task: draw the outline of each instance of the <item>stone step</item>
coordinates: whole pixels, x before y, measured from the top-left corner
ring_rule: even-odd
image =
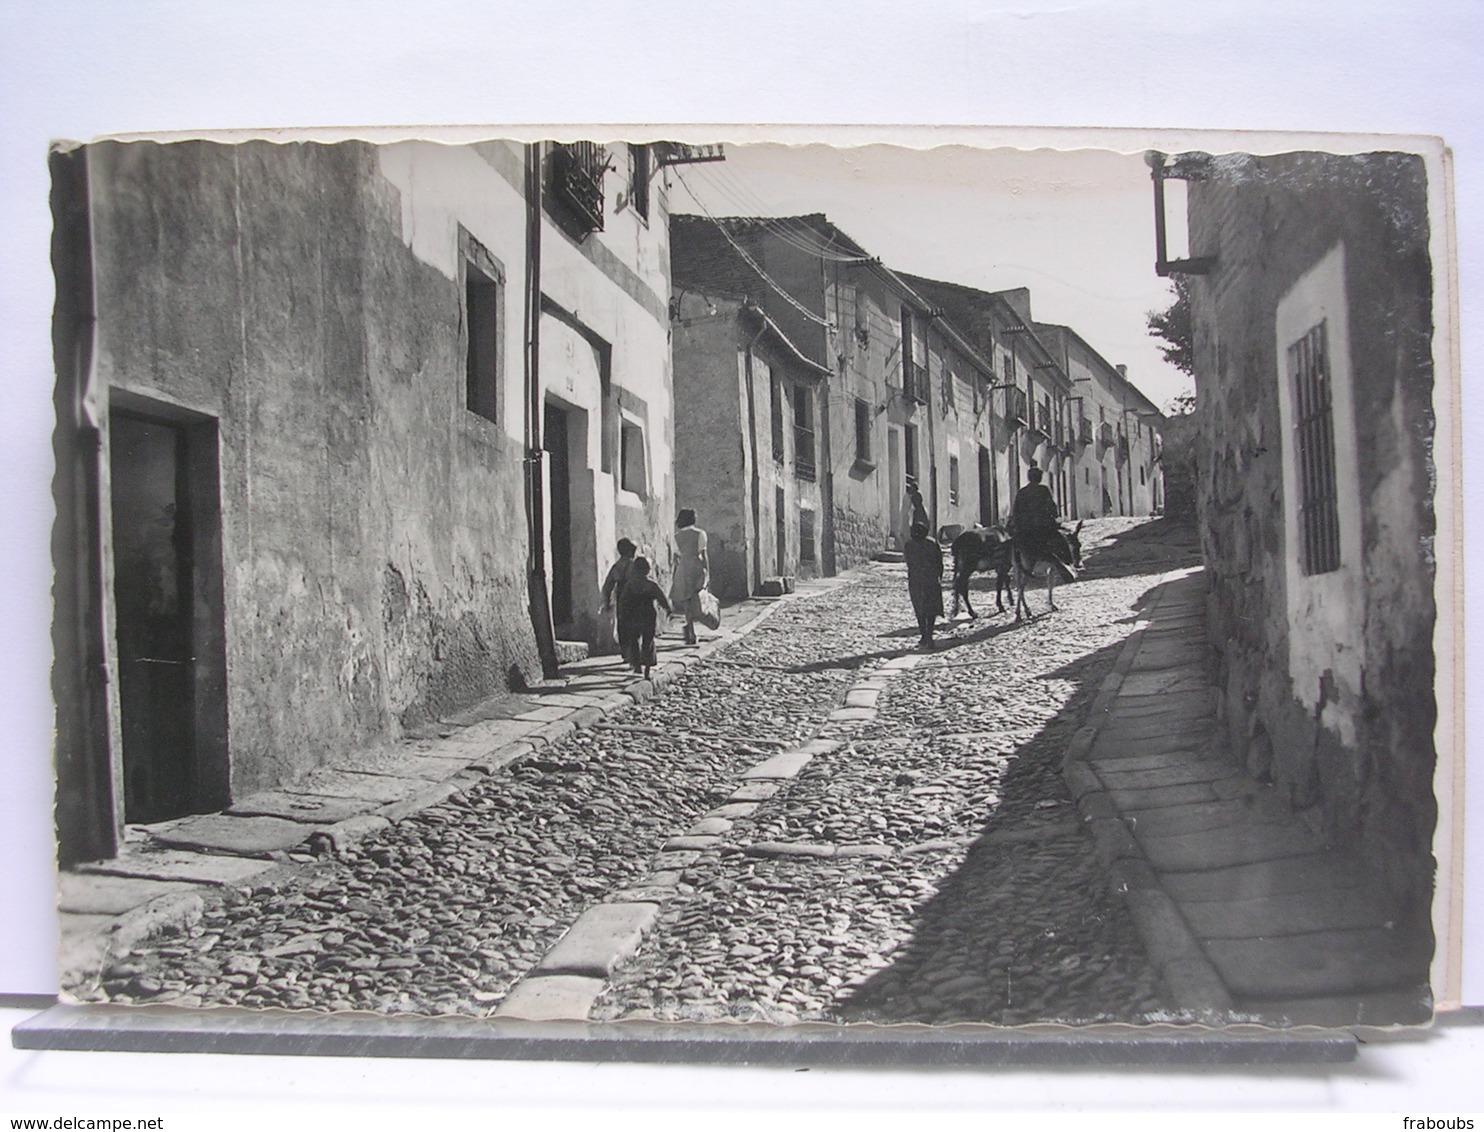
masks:
[[[587,659],[589,655],[589,644],[584,641],[573,641],[557,640],[555,644],[558,664],[571,664]]]

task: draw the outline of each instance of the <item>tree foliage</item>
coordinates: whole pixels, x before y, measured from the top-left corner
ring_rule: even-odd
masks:
[[[1185,374],[1194,376],[1193,336],[1190,297],[1190,284],[1187,276],[1176,274],[1173,278],[1174,296],[1170,306],[1163,310],[1146,312],[1146,325],[1151,336],[1164,342],[1160,347],[1164,360]]]

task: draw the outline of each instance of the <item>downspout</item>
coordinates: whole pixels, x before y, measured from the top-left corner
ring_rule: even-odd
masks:
[[[524,313],[525,328],[524,376],[525,444],[525,492],[528,534],[528,592],[531,619],[544,677],[551,680],[559,673],[547,578],[545,549],[543,464],[539,351],[541,304],[541,232],[543,201],[542,162],[542,142],[527,143],[525,154],[526,237]]]
[[[760,552],[761,531],[760,518],[760,475],[758,455],[753,349],[767,330],[766,316],[758,332],[749,340],[744,349],[744,379],[748,416],[748,433],[746,443],[751,449],[751,461],[750,488],[752,516],[752,529],[751,550],[753,577],[748,586],[748,594],[757,592],[754,586],[760,587],[762,576]]]
[[[124,821],[120,748],[110,709],[111,696],[107,638],[110,580],[105,569],[106,532],[103,466],[107,392],[98,386],[93,353],[96,334],[89,157],[87,149],[55,147],[48,156],[53,217],[52,252],[58,283],[52,330],[56,369],[53,495],[57,510],[51,537],[57,564],[52,636],[55,652],[50,681],[56,707],[53,747],[57,770],[55,803],[60,865],[117,856]]]

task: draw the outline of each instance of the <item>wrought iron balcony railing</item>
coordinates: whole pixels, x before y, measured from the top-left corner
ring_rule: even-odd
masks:
[[[605,146],[591,141],[554,145],[551,155],[549,188],[553,198],[565,206],[585,232],[602,231],[604,227],[604,176],[609,166],[609,156]]]

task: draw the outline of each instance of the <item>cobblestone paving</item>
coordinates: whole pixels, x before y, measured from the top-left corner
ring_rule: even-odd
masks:
[[[1056,769],[1060,753],[1133,621],[1131,607],[1159,572],[1187,562],[1192,549],[1154,523],[1100,553],[1098,543],[1132,525],[1108,520],[1083,530],[1090,563],[1084,580],[1059,592],[1062,612],[1013,629],[1005,616],[958,624],[936,653],[886,686],[874,720],[861,725],[686,867],[636,958],[616,972],[591,1016],[1016,1022],[1048,1018],[1137,1018],[1161,1005],[1127,915],[1107,890]],[[342,861],[322,863],[208,912],[190,931],[142,943],[105,974],[104,989],[113,1000],[487,1015],[586,908],[645,875],[660,845],[724,801],[744,769],[823,730],[853,682],[915,642],[901,566],[876,566],[856,585],[789,604],[740,641],[680,677],[659,697],[522,760],[468,792],[410,818]],[[871,856],[756,856],[764,842],[869,845]]]

